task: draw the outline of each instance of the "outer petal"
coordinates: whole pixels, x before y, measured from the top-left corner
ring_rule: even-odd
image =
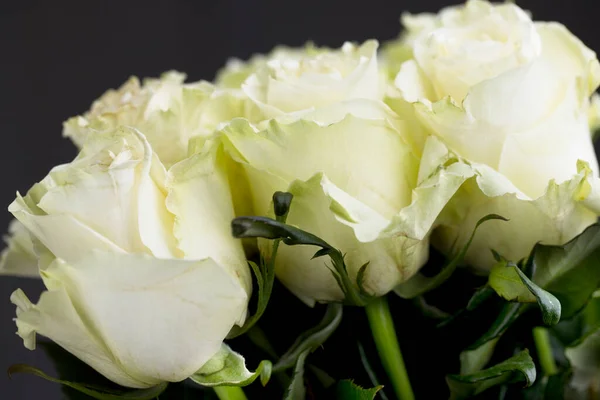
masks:
[[[147,256],[94,252],[72,266],[58,260],[44,272],[45,280],[52,283],[50,291],[43,294],[38,305],[32,305],[19,290],[11,298],[17,306],[17,327],[28,348],[34,348],[34,336],[36,332],[50,338],[112,380],[122,385],[133,387],[148,387],[164,381],[180,381],[193,374],[219,350],[222,341],[247,303],[247,295],[236,280],[232,279],[220,266],[210,259],[200,261],[160,260]]]
[[[436,245],[447,251],[454,245],[459,248],[465,244],[476,223],[486,215],[495,213],[511,220],[509,222],[495,221],[481,226],[470,247],[466,259],[468,264],[481,269],[489,269],[494,263],[492,249],[509,259],[516,260],[526,257],[537,242],[548,244],[563,244],[578,234],[597,219],[597,210],[590,209],[590,205],[598,204],[598,179],[593,177],[591,170],[583,162],[579,163],[579,172],[569,180],[559,185],[551,181],[543,196],[533,200],[520,191],[505,177],[487,166],[479,164],[467,164],[458,159],[457,163],[462,163],[471,170],[470,175],[464,174],[465,182],[460,188],[445,211],[437,237]],[[455,164],[443,168],[448,169]]]
[[[372,210],[354,200],[350,201],[354,207],[350,209],[335,200],[342,198],[348,199],[349,195],[344,193],[320,173],[306,181],[294,181],[287,190],[294,194],[293,205],[286,221],[310,232],[314,232],[333,246],[340,249],[344,252],[349,275],[353,280],[361,266],[369,262],[364,281],[366,290],[376,295],[382,295],[390,291],[396,285],[412,276],[425,261],[428,253],[428,241],[418,241],[400,237],[388,237],[374,238],[369,242],[361,242],[354,232],[361,234],[361,230],[353,231],[346,221],[362,211],[369,213],[373,221],[382,221],[381,217],[377,218]],[[311,259],[317,249],[307,246],[280,246],[278,253],[276,271],[278,277],[294,294],[311,306],[317,301],[338,301],[343,299],[343,295],[328,266],[328,260],[324,258]],[[369,216],[357,215],[364,218],[361,222],[368,224]],[[269,246],[269,243],[261,242],[261,246]]]
[[[4,249],[0,257],[0,274],[28,277],[39,277],[38,262],[34,251],[34,247],[28,231],[19,221],[13,219],[9,227],[9,232],[10,236],[6,236],[4,239],[8,247]]]
[[[598,166],[591,138],[587,109],[582,103],[587,101],[576,97],[576,88],[573,84],[566,92],[562,102],[543,122],[517,134],[508,136],[503,146],[498,171],[507,177],[519,188],[530,196],[535,197],[542,195],[546,189],[548,182],[553,179],[560,183],[568,180],[577,173],[577,160],[585,160],[597,176]]]
[[[251,279],[248,265],[240,241],[232,237],[230,229],[232,219],[235,217],[232,200],[226,173],[226,160],[219,150],[213,149],[193,156],[175,165],[169,170],[167,207],[175,216],[175,225],[174,232],[181,250],[185,259],[201,259],[210,257],[227,270],[233,278],[238,279],[249,295],[251,291]]]
[[[600,65],[595,52],[590,49],[574,35],[564,26],[564,25],[554,22],[536,22],[535,25],[542,39],[543,45],[543,57],[552,67],[556,75],[562,78],[572,79],[574,75],[581,78],[581,93],[582,97],[588,97],[597,89],[600,84]]]
[[[318,122],[301,119],[293,122],[272,120],[261,132],[242,120],[234,121],[223,130],[228,150],[241,162],[249,165],[263,173],[256,180],[249,176],[251,186],[268,174],[287,186],[296,179],[307,181],[317,172],[323,172],[330,181],[350,195],[387,218],[396,214],[401,208],[410,203],[411,190],[416,183],[418,161],[412,151],[410,144],[396,126],[384,119],[369,119],[357,117],[352,114],[346,114],[340,122],[328,121],[330,125],[322,125]],[[268,212],[269,202],[255,196],[255,212],[262,216]],[[266,195],[272,196],[272,191]]]
[[[475,162],[484,163],[498,169],[503,146],[508,135],[525,130],[547,117],[548,113],[563,99],[553,91],[553,84],[538,88],[540,81],[548,81],[540,76],[544,71],[528,65],[508,72],[495,79],[485,81],[471,89],[462,106],[448,97],[432,103],[426,99],[421,98],[415,105],[418,116],[429,130],[443,139],[458,154]],[[415,101],[416,97],[429,92],[419,92],[407,85],[411,81],[409,76],[401,80],[403,71],[402,69],[396,81],[401,91],[412,95],[407,101]]]

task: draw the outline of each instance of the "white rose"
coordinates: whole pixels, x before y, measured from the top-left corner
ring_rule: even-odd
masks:
[[[132,77],[117,90],[110,90],[94,102],[90,110],[81,116],[72,117],[64,123],[63,135],[72,139],[78,147],[82,146],[90,132],[110,131],[121,125],[134,127],[142,131],[163,163],[169,166],[185,158],[188,150],[188,142],[191,138],[210,136],[218,125],[235,117],[242,117],[250,113],[245,109],[247,103],[238,92],[225,90],[217,90],[211,83],[204,81],[183,84],[186,75],[172,71],[164,74],[160,79],[146,79],[142,86],[137,78]]]
[[[595,186],[598,167],[590,136],[589,97],[599,84],[600,68],[596,56],[563,26],[556,23],[532,22],[528,14],[512,3],[495,5],[479,0],[472,0],[463,5],[444,9],[437,16],[425,15],[429,22],[409,25],[413,58],[403,63],[395,80],[399,98],[389,101],[392,107],[402,102],[412,103],[414,112],[426,130],[443,142],[429,145],[436,157],[453,159],[469,166],[473,179],[463,187],[453,203],[454,218],[444,221],[448,228],[442,236],[441,247],[448,249],[458,232],[470,232],[477,220],[489,213],[497,213],[511,219],[509,223],[491,222],[482,227],[467,257],[474,266],[488,268],[493,262],[490,247],[512,260],[524,257],[538,240],[552,245],[566,242],[596,220],[595,193],[581,188]]]
[[[358,46],[346,42],[340,49],[317,48],[311,45],[299,49],[280,47],[268,55],[255,57],[246,64],[239,61],[232,61],[218,76],[218,81],[228,87],[234,86],[245,77],[240,89],[259,107],[263,114],[263,119],[278,116],[284,114],[333,104],[341,101],[355,99],[381,99],[383,94],[380,74],[377,63],[377,42],[372,40]]]
[[[234,120],[223,129],[223,140],[232,157],[244,167],[249,180],[250,193],[256,215],[270,214],[272,194],[276,191],[290,191],[294,196],[287,222],[320,237],[344,253],[350,279],[355,279],[361,266],[368,262],[364,283],[366,290],[375,295],[383,295],[413,275],[426,261],[428,253],[428,234],[433,222],[448,200],[435,194],[437,174],[422,180],[417,188],[419,159],[413,141],[403,123],[381,102],[369,100],[353,100],[308,112],[285,115],[254,127],[246,120]],[[337,301],[343,299],[343,294],[323,258],[311,259],[317,249],[309,246],[280,246],[276,261],[276,275],[292,292],[309,305],[319,301]],[[387,230],[403,231],[403,235],[387,234]],[[262,250],[268,251],[269,242],[261,242]]]
[[[48,290],[34,307],[20,290],[11,298],[18,307],[17,325],[27,347],[34,348],[34,332],[47,336],[115,382],[128,387],[146,387],[165,381],[181,381],[196,371],[219,350],[221,342],[234,324],[244,323],[251,281],[241,243],[231,237],[230,223],[234,213],[222,156],[217,149],[198,154],[175,165],[167,172],[143,135],[134,129],[120,128],[114,131],[91,135],[74,161],[54,168],[44,180],[36,185],[23,197],[19,195],[9,209],[39,243],[36,248],[41,276]]]

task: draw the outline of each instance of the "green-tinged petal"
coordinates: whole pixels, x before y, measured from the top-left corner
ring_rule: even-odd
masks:
[[[386,234],[393,236],[399,235],[417,239],[424,239],[436,224],[442,224],[444,215],[440,215],[448,203],[466,180],[474,176],[475,172],[467,165],[456,161],[455,157],[447,151],[446,147],[436,137],[430,137],[426,140],[419,172],[419,185],[413,190],[412,203],[400,211],[393,219],[391,223],[386,229]]]
[[[255,372],[250,372],[246,367],[244,357],[234,351],[227,345],[223,343],[219,351],[198,371],[193,374],[190,379],[203,386],[211,387],[224,385],[239,386],[245,386],[251,383],[260,376],[264,384],[269,380],[271,369],[271,363],[268,361],[263,361]]]
[[[315,179],[320,179],[320,184],[324,194],[330,200],[330,210],[338,221],[353,228],[356,238],[361,242],[370,242],[376,240],[389,223],[389,220],[346,193],[322,175],[317,175]]]
[[[226,170],[226,159],[218,148],[192,156],[169,169],[167,185],[168,194],[167,207],[175,217],[174,233],[178,241],[178,245],[185,259],[199,259],[210,257],[225,268],[236,279],[240,280],[247,293],[251,294],[251,276],[240,241],[231,237],[230,224],[235,216]]]
[[[17,219],[10,222],[9,231],[9,235],[3,238],[7,246],[2,252],[0,256],[0,275],[10,275],[28,277],[39,277],[38,263],[31,237],[25,226],[21,224]]]
[[[71,265],[58,259],[43,272],[45,280],[53,282],[53,288],[43,293],[38,305],[32,305],[20,291],[14,292],[12,300],[17,306],[17,325],[27,347],[33,349],[36,332],[53,340],[113,381],[128,387],[149,387],[164,381],[173,382],[183,380],[201,368],[219,349],[223,340],[247,304],[247,295],[240,285],[216,263],[209,259],[199,261],[161,260],[148,256],[93,252]]]

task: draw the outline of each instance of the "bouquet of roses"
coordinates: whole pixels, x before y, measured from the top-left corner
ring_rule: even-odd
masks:
[[[600,259],[600,178],[591,136],[600,122],[600,102],[594,93],[600,82],[600,65],[595,54],[559,23],[537,22],[515,4],[472,0],[434,14],[402,15],[404,31],[399,38],[380,47],[376,40],[329,49],[309,44],[302,48],[280,47],[246,61],[231,60],[212,81],[185,83],[185,74],[168,72],[158,79],[132,79],[96,100],[88,112],[64,122],[63,132],[80,150],[74,161],[56,167],[8,207],[14,217],[0,269],[5,274],[42,278],[46,290],[35,305],[21,289],[12,293],[18,334],[32,351],[39,333],[61,347],[43,346],[72,357],[52,378],[31,365],[11,365],[8,373],[27,372],[62,383],[73,398],[118,399],[192,398],[381,399],[449,398],[600,399]],[[92,378],[67,374],[64,366],[84,363],[96,371]]]

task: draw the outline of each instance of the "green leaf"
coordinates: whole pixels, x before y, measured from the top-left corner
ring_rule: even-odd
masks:
[[[600,329],[600,291],[596,291],[588,303],[585,308],[569,319],[564,319],[551,329],[553,333],[565,346],[573,347],[578,345],[590,335],[596,332]]]
[[[500,338],[504,333],[517,319],[526,309],[524,306],[518,303],[505,303],[502,309],[488,330],[470,346],[461,352],[460,356],[461,368],[461,374],[471,374],[481,370],[484,366],[488,364],[492,357],[497,343]]]
[[[478,221],[468,241],[458,253],[454,255],[436,276],[432,277],[427,277],[418,273],[407,281],[397,286],[394,290],[399,296],[406,299],[410,299],[424,294],[438,287],[446,281],[454,272],[458,266],[462,264],[465,256],[471,244],[480,225],[491,220],[496,220],[509,221],[505,218],[495,214],[489,214]]]
[[[473,311],[481,305],[495,293],[497,293],[487,284],[477,290],[470,299],[466,307],[466,311]]]
[[[536,245],[533,251],[533,255],[536,268],[532,279],[537,285],[556,296],[562,306],[562,318],[570,318],[583,308],[600,284],[600,224],[594,224],[588,228],[581,234],[563,246],[556,246]]]
[[[562,307],[560,301],[555,296],[541,288],[531,281],[518,267],[514,266],[513,269],[517,272],[523,283],[536,298],[539,306],[542,312],[542,318],[545,325],[550,326],[557,324],[560,320],[561,316],[561,309]]]
[[[519,267],[512,263],[508,262],[501,262],[492,268],[489,279],[489,285],[502,297],[509,301],[515,301],[523,303],[537,302],[542,312],[542,317],[545,325],[551,326],[559,322],[561,314],[561,304],[555,296],[536,285],[523,273]]]
[[[306,389],[304,383],[304,366],[306,358],[310,352],[310,349],[307,349],[300,353],[297,359],[295,364],[294,373],[290,386],[288,387],[284,396],[284,400],[306,400]]]
[[[471,350],[468,349],[461,352],[460,357],[460,371],[461,375],[468,375],[480,371],[488,364],[492,357],[497,343],[500,337],[497,337],[484,343],[480,346]]]
[[[524,381],[526,386],[531,386],[536,378],[535,364],[526,349],[511,358],[490,368],[468,375],[447,375],[446,380],[451,393],[450,399],[455,400],[466,399],[479,394],[495,386]]]
[[[337,383],[336,389],[336,398],[340,400],[373,400],[378,392],[382,387],[380,386],[368,389],[365,389],[355,384],[354,384],[352,380],[342,380]]]
[[[476,349],[485,343],[501,336],[524,311],[525,309],[522,304],[516,303],[506,303],[488,330],[478,339],[474,343],[468,347],[468,350],[474,350]]]
[[[254,373],[247,370],[243,356],[235,352],[227,345],[223,343],[218,353],[214,356],[198,371],[190,377],[191,380],[200,385],[208,387],[223,386],[246,386],[250,384],[259,377],[263,386],[269,381],[272,370],[272,365],[270,361],[266,360],[261,361],[258,367]]]
[[[327,249],[334,249],[328,243],[316,236],[300,229],[276,220],[266,217],[253,216],[251,217],[239,217],[234,219],[231,224],[233,236],[237,238],[252,238],[281,239],[286,245],[312,245]]]
[[[522,303],[533,303],[537,301],[535,296],[523,282],[517,271],[519,269],[514,264],[504,261],[498,263],[491,269],[489,277],[489,286],[495,290],[498,295],[509,301],[516,301]]]
[[[78,383],[57,379],[49,376],[37,368],[24,364],[15,364],[8,368],[8,374],[11,379],[14,373],[26,373],[35,375],[51,382],[58,383],[76,390],[93,398],[99,400],[150,400],[154,399],[164,392],[168,385],[166,382],[156,386],[146,389],[140,389],[118,390],[106,389],[82,383]]]
[[[281,371],[292,367],[297,364],[297,360],[305,351],[312,352],[319,348],[331,335],[337,328],[342,320],[343,310],[343,306],[338,303],[328,303],[325,315],[318,325],[310,329],[299,335],[295,342],[273,367],[273,372]]]

